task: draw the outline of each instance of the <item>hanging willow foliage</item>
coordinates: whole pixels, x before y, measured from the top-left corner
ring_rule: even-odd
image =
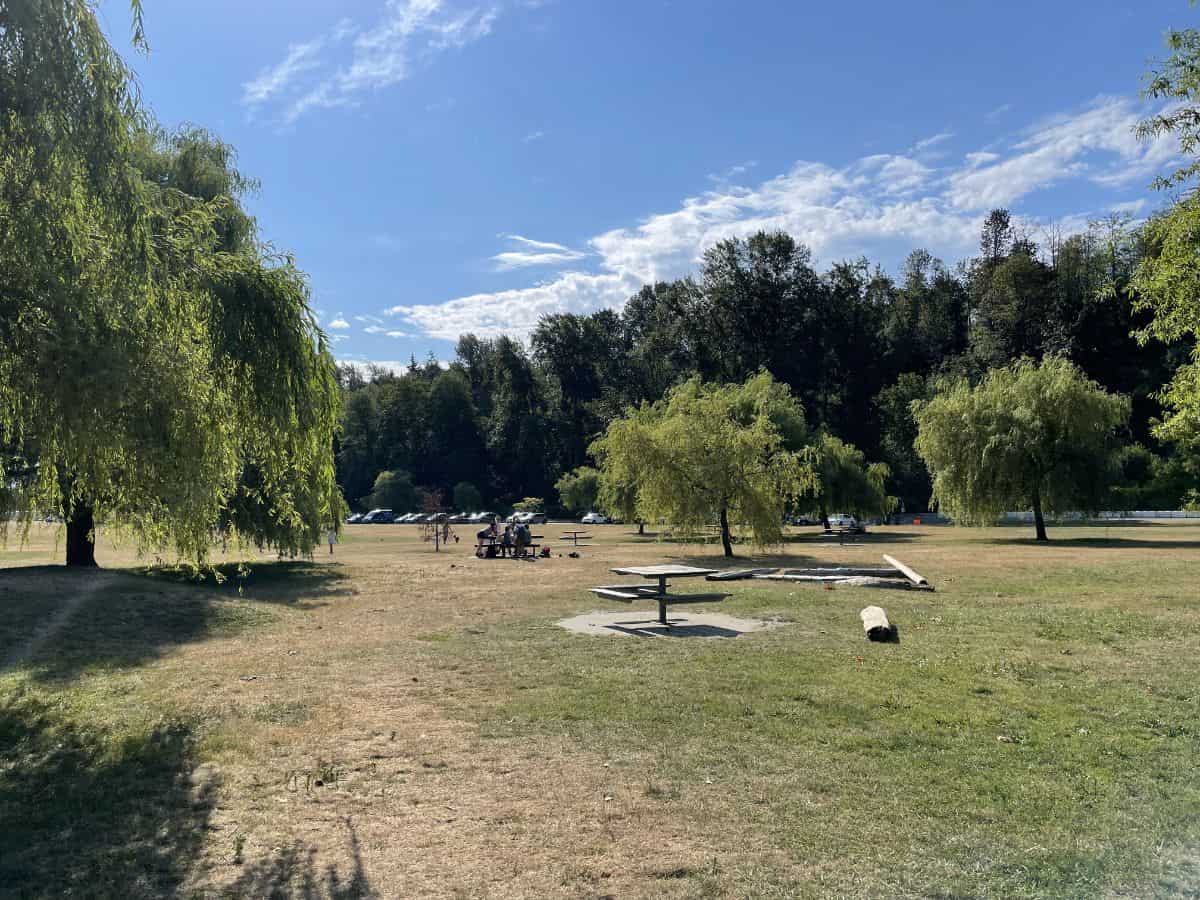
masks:
[[[36,512],[62,512],[68,520],[68,562],[91,562],[91,521],[129,529],[144,548],[173,548],[188,559],[203,559],[217,529],[229,526],[258,543],[293,553],[309,550],[342,512],[331,460],[338,403],[333,359],[309,310],[307,284],[290,259],[278,257],[257,242],[253,222],[240,208],[240,196],[251,184],[233,169],[231,148],[195,129],[170,137],[155,129],[139,107],[129,73],[98,27],[92,8],[79,0],[0,0],[0,341],[0,502],[27,525]],[[135,40],[141,40],[139,7],[135,4]]]

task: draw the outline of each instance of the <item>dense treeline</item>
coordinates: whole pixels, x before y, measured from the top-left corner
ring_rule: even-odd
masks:
[[[656,401],[694,375],[708,381],[741,382],[763,369],[790,388],[812,429],[840,438],[891,469],[889,489],[910,512],[927,508],[931,479],[913,445],[917,432],[910,405],[929,396],[936,379],[957,376],[978,382],[987,371],[1021,358],[1065,357],[1101,386],[1132,400],[1121,489],[1112,504],[1175,507],[1190,486],[1180,460],[1151,431],[1162,411],[1155,397],[1192,352],[1190,339],[1141,344],[1133,335],[1150,323],[1149,313],[1139,313],[1131,282],[1146,251],[1142,231],[1117,215],[1093,225],[1082,235],[1030,234],[1001,209],[984,221],[979,255],[952,268],[922,249],[911,253],[896,279],[864,259],[838,263],[820,273],[808,249],[785,233],[765,233],[722,241],[707,251],[696,276],[645,286],[618,311],[545,316],[525,346],[514,339],[462,336],[451,367],[416,363],[403,375],[342,369],[345,415],[337,465],[346,499],[367,504],[379,473],[408,472],[412,482],[449,505],[456,485],[472,484],[492,506],[504,506],[530,495],[559,500],[553,484],[565,473],[589,463],[589,447],[611,422],[642,401]]]

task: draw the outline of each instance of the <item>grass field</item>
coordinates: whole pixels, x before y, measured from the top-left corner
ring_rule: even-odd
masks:
[[[30,546],[0,549],[0,895],[20,897],[911,897],[1170,896],[1200,892],[1200,525],[1131,525],[1053,528],[1051,545],[1035,546],[1027,529],[881,528],[860,545],[823,545],[809,529],[771,557],[740,556],[776,564],[875,563],[885,551],[913,565],[937,586],[935,594],[737,582],[720,611],[785,624],[734,639],[641,639],[573,635],[554,625],[562,617],[604,607],[585,588],[613,581],[610,566],[670,561],[724,565],[716,548],[639,539],[623,526],[600,527],[581,557],[526,562],[474,560],[464,543],[437,554],[408,527],[352,525],[335,555],[299,562],[255,561],[248,576],[199,586],[167,571],[146,571],[129,551],[100,546],[101,573],[73,573],[55,565],[54,531],[35,531]],[[869,602],[883,605],[902,631],[899,645],[868,644],[857,615]],[[540,527],[558,552],[559,526]]]

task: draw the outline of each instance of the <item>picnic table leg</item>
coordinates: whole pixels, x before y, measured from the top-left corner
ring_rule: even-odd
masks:
[[[667,620],[667,604],[664,598],[660,597],[658,601],[659,611],[659,620],[661,624],[669,628],[670,626]]]

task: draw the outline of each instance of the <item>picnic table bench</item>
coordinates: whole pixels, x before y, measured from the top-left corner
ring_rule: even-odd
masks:
[[[657,602],[659,609],[658,621],[663,625],[669,627],[666,615],[667,605],[676,604],[721,602],[731,595],[724,593],[670,594],[668,578],[700,577],[714,574],[716,570],[677,565],[657,565],[612,568],[613,572],[620,575],[635,575],[657,581],[657,586],[632,584],[599,586],[591,589],[592,593],[607,599],[630,604],[639,600],[652,600]]]
[[[507,545],[503,544],[500,538],[492,538],[488,539],[480,539],[475,546],[476,557],[481,558],[499,558],[501,549],[513,550],[513,557],[517,559],[517,546],[515,542]],[[537,556],[542,544],[537,542],[545,536],[539,535],[531,535],[533,540],[527,544],[523,545],[521,557],[528,556]],[[488,549],[494,550],[490,557],[488,557]]]

